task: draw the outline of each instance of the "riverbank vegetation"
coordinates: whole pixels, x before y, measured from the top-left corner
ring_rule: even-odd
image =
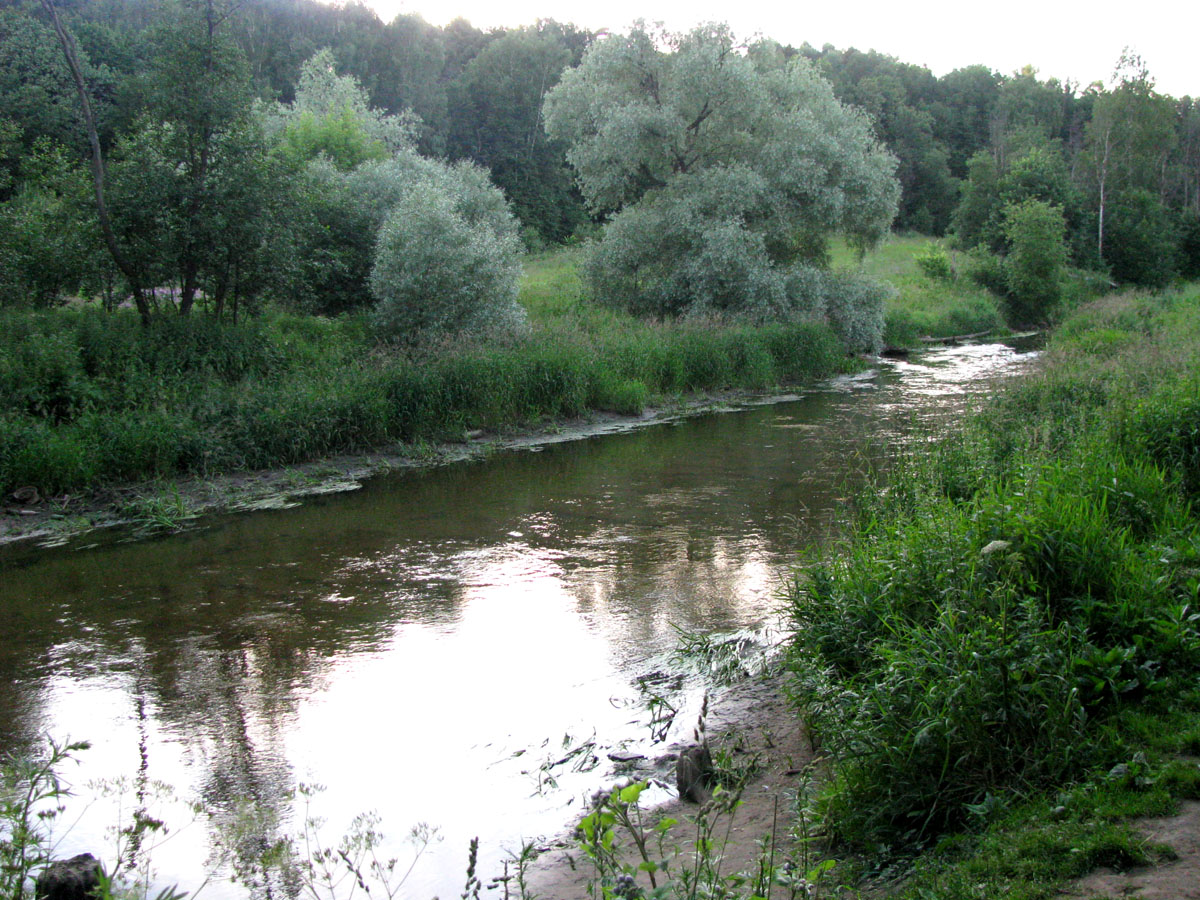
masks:
[[[829,763],[828,782],[811,800],[832,846],[902,872],[922,850],[908,896],[1050,896],[1058,883],[1099,865],[1131,866],[1153,855],[1124,823],[1132,816],[1170,813],[1177,798],[1200,798],[1200,772],[1193,762],[1200,725],[1200,529],[1194,509],[1200,487],[1200,293],[1193,287],[1154,295],[1121,293],[1085,306],[1062,323],[1036,372],[1020,379],[980,409],[961,430],[906,456],[875,490],[862,493],[844,537],[801,566],[789,596],[795,635],[790,654],[798,710]]]
[[[947,336],[1062,323],[1040,371],[986,405],[960,432],[923,446],[860,501],[846,538],[806,564],[791,591],[797,702],[832,767],[825,787],[811,800],[830,842],[877,866],[917,864],[914,893],[1045,895],[1053,881],[1101,861],[1142,859],[1120,820],[1200,793],[1195,771],[1171,757],[1196,750],[1200,715],[1200,533],[1197,529],[1200,293],[1177,282],[1200,274],[1200,105],[1161,94],[1140,59],[1124,55],[1108,85],[1081,86],[971,66],[942,77],[879,54],[740,42],[725,28],[595,35],[555,22],[485,33],[460,20],[441,30],[405,14],[386,24],[359,4],[23,0],[0,11],[0,497],[63,498],[117,483],[273,467],[392,444],[460,440],[470,431],[530,426],[602,410],[631,414],[681,393],[801,385],[846,369],[850,354]],[[1159,292],[1088,299],[1123,284]]]
[[[143,328],[131,315],[108,315],[94,309],[5,315],[0,340],[0,493],[31,485],[47,497],[118,482],[286,465],[341,453],[373,449],[395,442],[462,440],[465,430],[527,425],[602,410],[638,414],[652,397],[740,387],[759,390],[826,377],[845,366],[845,351],[829,327],[817,324],[659,326],[621,318],[578,332],[561,324],[503,344],[448,343],[434,355],[416,356],[377,346],[365,315],[328,320],[281,314],[230,327],[205,319],[165,319]]]
[[[1139,60],[1123,58],[1111,88],[1080,90],[1024,72],[1006,78],[974,68],[941,78],[879,55],[742,42],[721,25],[673,35],[644,28],[599,37],[559,23],[485,34],[461,22],[441,30],[404,15],[385,26],[363,7],[198,2],[23,2],[1,11],[0,90],[8,101],[0,128],[0,492],[47,497],[123,481],[281,465],[390,443],[450,439],[467,430],[519,426],[598,409],[635,413],[651,400],[685,391],[770,388],[837,372],[841,353],[1048,322],[1112,279],[1159,284],[1195,268],[1195,109],[1159,94]],[[893,223],[947,236],[946,243],[907,253],[917,238],[901,238],[872,256]],[[522,250],[567,242],[572,249],[525,260],[533,272],[519,301]],[[545,296],[551,279],[571,288],[559,298]],[[900,255],[907,271],[878,277]]]

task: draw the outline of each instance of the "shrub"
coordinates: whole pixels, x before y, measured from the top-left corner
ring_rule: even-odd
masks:
[[[1010,204],[1004,208],[1005,233],[1010,245],[1010,251],[1004,262],[1008,317],[1013,324],[1022,325],[1043,323],[1051,316],[1061,297],[1063,273],[1066,265],[1067,253],[1064,240],[1066,225],[1061,209],[1039,200],[1026,200],[1018,204]]]
[[[412,343],[438,333],[515,331],[524,321],[524,313],[516,301],[520,271],[520,245],[511,234],[499,234],[486,228],[475,227],[454,208],[452,199],[429,183],[415,188],[392,211],[380,232],[370,284],[377,303],[373,319],[382,336]]]
[[[953,281],[956,276],[950,257],[940,244],[931,242],[915,254],[913,258],[918,267],[925,276],[935,281]]]
[[[895,290],[888,285],[851,273],[834,273],[827,278],[827,316],[835,331],[850,350],[856,352],[877,353],[882,346],[884,323],[884,302]]]
[[[1006,296],[1009,290],[1006,270],[1004,264],[1004,258],[993,253],[983,247],[974,247],[969,254],[969,264],[968,273],[970,278],[978,285],[1001,297]]]

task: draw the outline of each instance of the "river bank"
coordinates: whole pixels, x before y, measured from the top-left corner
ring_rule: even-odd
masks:
[[[0,506],[0,546],[29,541],[52,547],[98,530],[128,529],[148,535],[188,527],[204,516],[233,512],[290,508],[312,497],[357,490],[366,479],[393,471],[441,466],[485,457],[498,452],[535,449],[559,443],[621,433],[713,412],[727,412],[797,399],[799,392],[722,391],[682,397],[661,405],[648,406],[635,416],[601,411],[532,428],[512,428],[490,433],[481,429],[465,432],[460,441],[401,445],[371,453],[347,454],[286,467],[200,478],[162,479],[101,489],[89,494],[42,498],[37,492],[14,492]],[[873,369],[855,375],[839,376],[844,382],[871,376]]]
[[[19,626],[0,648],[0,732],[10,746],[37,748],[40,732],[86,736],[96,743],[81,762],[80,783],[117,777],[146,763],[147,775],[226,814],[247,797],[291,834],[301,815],[285,792],[298,781],[329,786],[313,804],[336,838],[370,804],[391,836],[387,853],[407,859],[403,837],[415,822],[441,826],[444,840],[429,850],[406,890],[414,896],[458,895],[469,838],[480,836],[480,872],[494,872],[519,837],[556,833],[576,817],[582,797],[608,782],[610,752],[660,757],[652,704],[694,702],[655,676],[672,670],[683,630],[695,636],[750,631],[774,617],[780,583],[799,546],[825,538],[863,472],[905,439],[915,421],[951,421],[968,400],[1031,358],[1004,346],[951,347],[807,390],[799,398],[725,414],[691,414],[661,426],[575,441],[564,429],[538,452],[497,452],[458,464],[420,467],[364,480],[360,490],[309,498],[295,508],[213,517],[176,535],[163,528],[147,541],[118,529],[51,551],[27,542],[6,548],[0,604]],[[207,829],[192,829],[155,858],[159,884],[193,889]],[[379,764],[346,766],[346,734],[360,747],[389,747]],[[103,805],[88,815],[98,839],[71,845],[81,851],[105,846]],[[245,900],[240,887],[209,886],[209,900]],[[708,408],[773,401],[709,395]],[[590,745],[597,760],[575,771],[584,751],[558,766],[572,750]],[[681,711],[671,743],[689,735],[694,718]]]
[[[1193,288],[1155,296],[1123,295],[1092,303],[1064,321],[1041,364],[971,416],[962,430],[917,447],[888,478],[888,490],[865,493],[843,539],[807,556],[789,591],[794,635],[788,658],[790,681],[769,690],[796,698],[796,706],[746,698],[742,713],[750,724],[735,746],[751,746],[770,762],[757,780],[751,780],[731,827],[720,821],[722,872],[759,871],[764,846],[789,872],[803,853],[831,863],[808,880],[820,896],[1053,898],[1136,892],[1144,897],[1195,897],[1200,850],[1192,836],[1200,796],[1200,622],[1192,607],[1200,589],[1200,531],[1192,503],[1200,487],[1197,291]],[[777,846],[778,820],[763,810],[794,809],[801,767],[774,760],[755,731],[797,735],[802,718],[820,749],[820,760],[802,755],[812,790],[803,826],[789,816],[790,839]],[[560,898],[585,898],[592,869],[575,846],[575,869],[560,849],[536,863],[530,882]],[[653,835],[659,815],[702,829],[707,813],[676,804],[648,817],[644,831]],[[641,880],[627,837],[616,867]],[[693,896],[684,878],[669,896]]]
[[[716,695],[710,704],[707,726],[711,750],[725,760],[731,771],[746,773],[746,781],[735,788],[737,808],[719,802],[703,815],[717,839],[723,873],[752,872],[764,857],[777,856],[780,865],[795,852],[794,829],[797,799],[818,775],[817,759],[808,736],[787,697],[788,675],[777,669],[770,675],[741,681]],[[597,878],[596,871],[569,830],[543,846],[527,874],[527,897],[585,900],[592,895],[589,888]],[[675,798],[646,810],[646,831],[653,834],[656,824],[670,818],[681,823],[668,841],[667,852],[676,870],[694,865],[696,833],[693,822],[701,812],[700,805]],[[630,777],[664,782],[673,793],[676,754],[687,745],[678,744],[644,771],[633,772]],[[640,862],[628,835],[621,835],[622,858],[635,867]]]

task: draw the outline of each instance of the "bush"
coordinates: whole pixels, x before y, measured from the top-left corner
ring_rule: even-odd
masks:
[[[915,254],[913,258],[918,267],[925,276],[935,281],[953,281],[956,276],[950,257],[940,244],[931,242]]]
[[[1044,324],[1050,317],[1062,296],[1062,280],[1068,254],[1064,240],[1066,225],[1061,209],[1039,200],[1026,200],[1018,204],[1010,204],[1004,208],[1005,233],[1011,248],[1004,264],[1007,293],[1006,302],[1009,320],[1014,325]]]
[[[1003,258],[982,247],[974,247],[969,254],[969,277],[978,285],[1000,297],[1005,297],[1009,292],[1007,275]]]
[[[852,352],[876,353],[881,349],[884,326],[884,301],[895,292],[890,286],[852,273],[835,273],[827,278],[827,316],[835,331]]]
[[[511,234],[499,234],[486,228],[475,227],[455,209],[451,198],[430,183],[414,188],[389,215],[379,235],[370,285],[377,302],[373,322],[384,337],[413,343],[439,333],[516,331],[524,322],[524,313],[516,301],[520,271],[520,245]]]

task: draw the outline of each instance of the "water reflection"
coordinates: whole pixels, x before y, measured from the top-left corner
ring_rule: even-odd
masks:
[[[72,551],[13,548],[0,555],[0,746],[29,747],[42,732],[88,738],[95,744],[71,778],[90,799],[89,779],[125,774],[144,787],[157,778],[232,815],[239,798],[250,798],[275,815],[268,838],[299,826],[289,794],[301,780],[326,784],[316,808],[337,832],[358,812],[374,807],[398,837],[417,821],[438,825],[444,835],[410,882],[411,896],[456,895],[461,888],[467,840],[481,837],[485,872],[522,838],[555,832],[573,815],[575,798],[604,778],[607,760],[588,773],[554,769],[555,788],[539,767],[595,733],[605,744],[648,739],[635,679],[658,664],[677,639],[673,626],[709,632],[758,625],[770,614],[779,579],[799,546],[826,531],[864,461],[887,451],[916,422],[954,414],[967,390],[1024,359],[1006,347],[950,349],[780,405],[702,417],[652,429],[375,480],[354,494],[317,498],[296,509],[226,517],[181,536]],[[199,822],[154,852],[161,882],[194,888],[211,840]],[[97,849],[116,814],[116,801],[99,799],[88,808],[63,849]],[[239,898],[241,889],[218,883],[205,896]]]

